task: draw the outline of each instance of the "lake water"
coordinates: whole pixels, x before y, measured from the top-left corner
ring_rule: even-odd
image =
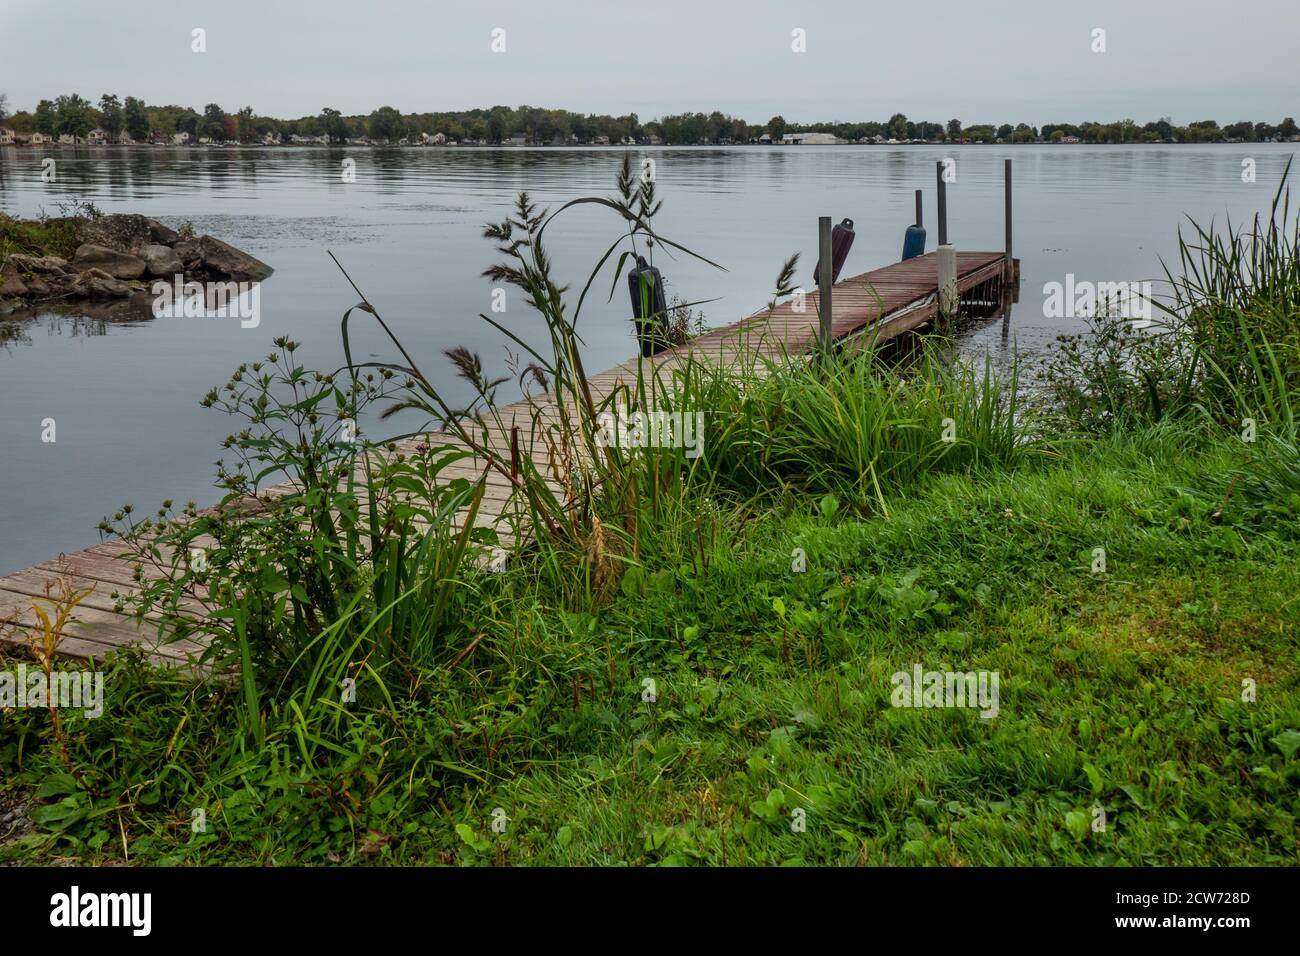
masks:
[[[149,512],[164,498],[213,503],[212,464],[230,424],[197,401],[241,362],[264,356],[275,336],[286,335],[305,343],[299,354],[311,368],[340,365],[339,319],[357,297],[326,254],[333,251],[428,372],[439,369],[452,396],[464,396],[439,352],[462,344],[482,353],[489,369],[504,371],[504,342],[478,315],[491,310],[493,289],[479,274],[499,257],[481,235],[483,223],[505,218],[521,188],[550,208],[576,196],[611,194],[623,149],[200,150],[117,149],[41,151],[0,148],[0,211],[16,216],[59,215],[59,202],[88,201],[106,212],[137,212],[225,239],[276,267],[261,291],[260,325],[245,329],[237,319],[152,318],[118,321],[42,313],[0,319],[0,574],[95,543],[97,521],[128,501]],[[913,189],[924,188],[929,250],[935,243],[935,161],[955,157],[957,180],[948,187],[949,236],[958,249],[1002,248],[1002,160],[1011,157],[1015,168],[1015,254],[1022,259],[1022,292],[1008,322],[996,320],[966,333],[966,350],[1039,356],[1078,320],[1044,318],[1043,285],[1072,273],[1081,281],[1157,279],[1161,258],[1177,253],[1176,230],[1184,215],[1242,221],[1267,206],[1293,144],[1240,146],[659,148],[633,150],[636,163],[651,156],[663,205],[657,230],[727,267],[723,273],[685,257],[656,256],[673,292],[688,300],[719,299],[703,307],[710,325],[724,325],[764,306],[782,260],[802,251],[799,279],[810,288],[819,213],[856,221],[856,237],[844,276],[896,261],[913,211]],[[547,230],[557,274],[577,290],[620,227],[608,209],[574,208]],[[597,372],[635,354],[622,284],[608,305],[609,274],[581,319],[588,369]],[[535,336],[540,320],[510,292],[501,321],[527,339]],[[360,324],[358,354],[391,355],[376,331]],[[42,182],[41,160],[57,159],[55,183]],[[1242,160],[1255,159],[1258,182],[1242,182]],[[42,422],[55,418],[57,442],[42,442]],[[355,182],[342,181],[343,159],[355,161]]]

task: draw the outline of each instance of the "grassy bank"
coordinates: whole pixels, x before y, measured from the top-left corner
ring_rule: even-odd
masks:
[[[69,721],[70,763],[49,746],[44,712],[8,718],[0,757],[15,770],[6,787],[59,799],[31,811],[44,826],[2,850],[10,860],[75,856],[90,861],[271,863],[344,861],[568,863],[661,862],[1294,864],[1300,657],[1295,645],[1300,558],[1295,511],[1221,501],[1244,457],[1238,444],[1189,445],[1184,435],[1157,431],[1077,450],[1061,461],[985,480],[947,477],[895,505],[890,518],[861,519],[806,499],[769,513],[717,510],[712,526],[623,580],[620,596],[594,614],[566,611],[524,569],[506,574],[476,619],[477,646],[460,664],[429,669],[418,697],[341,717],[336,738],[306,763],[291,725],[252,768],[234,749],[238,688],[166,676],[123,661],[107,676],[107,718]],[[1000,713],[891,708],[891,675],[914,666],[1000,672]],[[505,836],[490,832],[491,812],[501,806],[509,819]],[[205,810],[208,833],[190,833],[194,808]],[[1093,574],[1093,547],[1106,547],[1107,571]],[[1093,807],[1106,808],[1106,832],[1092,832]],[[807,553],[807,572],[791,572],[793,548]],[[795,808],[807,810],[805,833],[790,830]],[[1242,702],[1243,680],[1257,682],[1257,700]],[[643,702],[644,679],[654,679],[657,701]]]
[[[487,230],[505,259],[491,274],[525,292],[552,337],[523,376],[567,400],[560,434],[578,464],[559,492],[525,461],[517,475],[515,503],[536,532],[533,547],[494,570],[472,559],[492,535],[454,531],[446,516],[481,502],[482,483],[439,477],[451,457],[434,446],[402,458],[340,443],[336,429],[373,401],[423,409],[471,444],[495,418],[494,385],[475,356],[454,349],[450,357],[481,396],[472,410],[452,410],[396,338],[397,361],[327,375],[298,368],[287,340],[204,399],[238,418],[219,480],[236,497],[267,467],[286,468],[305,488],[256,514],[120,513],[106,522],[169,572],[139,602],[175,630],[196,629],[237,678],[204,681],[119,658],[106,676],[103,718],[17,709],[0,724],[1,793],[28,821],[0,842],[0,860],[154,863],[713,864],[1295,864],[1299,774],[1300,460],[1293,423],[1295,357],[1283,336],[1206,335],[1267,309],[1275,329],[1295,327],[1287,230],[1249,297],[1201,291],[1171,310],[1200,324],[1118,346],[1104,316],[1048,369],[1049,406],[1022,408],[1016,375],[946,360],[934,348],[895,366],[861,355],[777,365],[740,377],[691,365],[670,383],[640,382],[614,404],[709,412],[703,457],[674,449],[612,449],[595,441],[601,411],[586,387],[575,330],[580,310],[551,277],[541,237],[551,219],[521,198],[515,217]],[[896,677],[919,669],[996,677],[997,696],[974,705],[900,706]],[[624,221],[631,246],[653,236],[654,191],[626,173],[608,207]],[[203,600],[200,621],[168,616],[185,598]],[[344,317],[344,354],[350,320],[383,321],[370,303]],[[201,567],[187,558],[198,533],[212,539]],[[373,493],[345,480],[363,461]]]
[[[30,255],[40,257],[50,255],[71,260],[77,246],[76,230],[77,220],[73,218],[22,220],[0,214],[0,263],[14,254]]]

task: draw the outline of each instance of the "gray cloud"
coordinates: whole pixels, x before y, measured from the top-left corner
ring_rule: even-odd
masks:
[[[1157,118],[1273,121],[1298,112],[1294,41],[1300,33],[1300,5],[1293,0],[1152,0],[1079,4],[1028,0],[947,0],[894,4],[870,0],[615,3],[557,0],[522,2],[420,2],[320,0],[302,4],[226,0],[220,4],[169,0],[5,0],[0,16],[5,68],[0,84],[14,109],[33,107],[39,98],[75,91],[96,100],[103,91],[198,107],[213,100],[231,112],[247,104],[266,115],[297,117],[330,105],[352,115],[387,104],[409,112],[526,104],[603,113],[637,112],[643,120],[674,111],[720,109],[756,122],[778,113],[795,121],[880,119],[899,109],[913,118],[1032,122]],[[1096,26],[1107,30],[1107,53],[1092,53],[1090,33]],[[191,29],[207,30],[208,53],[190,52]],[[807,30],[807,53],[791,52],[791,30]],[[506,29],[506,53],[490,52],[491,30]]]

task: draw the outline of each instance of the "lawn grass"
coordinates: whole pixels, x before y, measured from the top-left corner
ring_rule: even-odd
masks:
[[[1,792],[39,824],[0,845],[0,860],[247,864],[353,862],[496,864],[1236,865],[1297,863],[1300,556],[1295,504],[1267,505],[1228,491],[1248,452],[1241,444],[1159,427],[1062,448],[1013,472],[938,476],[890,504],[889,518],[853,512],[833,500],[792,495],[770,507],[700,501],[623,580],[614,602],[586,613],[563,610],[543,579],[522,563],[480,590],[474,650],[417,676],[410,698],[345,707],[330,747],[309,747],[287,721],[260,752],[247,752],[234,725],[238,688],[158,673],[125,659],[109,674],[104,718],[65,717],[69,758],[61,759],[43,712],[12,711],[0,723]],[[926,670],[997,671],[1001,682],[997,716],[982,720],[975,709],[891,707],[892,673]],[[1096,548],[1105,548],[1106,571],[1096,573]],[[1243,701],[1243,681],[1254,681],[1255,700]],[[807,570],[791,570],[801,548]],[[190,825],[202,809],[206,832]]]

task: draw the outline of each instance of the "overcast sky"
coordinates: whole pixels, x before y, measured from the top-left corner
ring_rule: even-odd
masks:
[[[635,111],[643,121],[672,112],[718,109],[758,123],[777,113],[794,122],[883,119],[898,110],[913,119],[1030,122],[1172,118],[1176,124],[1200,119],[1275,121],[1300,114],[1300,0],[1100,0],[784,0],[634,0],[531,0],[527,2],[314,0],[298,3],[239,0],[0,0],[0,92],[8,93],[11,110],[33,108],[38,99],[75,91],[95,101],[104,91],[196,107],[215,101],[230,112],[251,104],[258,113],[288,118],[317,113],[327,105],[352,115],[390,104],[405,112],[523,104],[614,114]],[[191,52],[193,29],[206,30],[207,53]],[[1095,28],[1105,29],[1106,52],[1092,52]],[[794,30],[806,31],[806,53],[792,51]],[[492,32],[504,29],[505,52],[492,52]]]

